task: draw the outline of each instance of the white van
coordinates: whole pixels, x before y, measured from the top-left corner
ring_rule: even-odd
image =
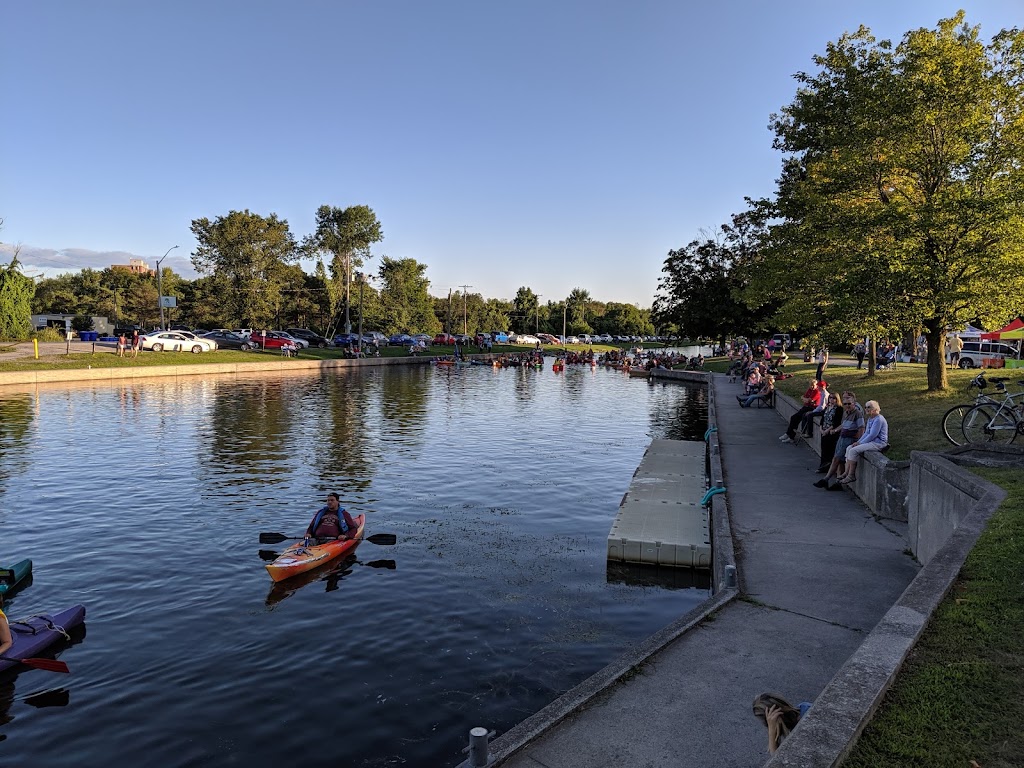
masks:
[[[965,369],[982,367],[985,359],[1004,359],[1009,358],[1013,359],[1017,357],[1017,350],[1011,345],[994,341],[965,341],[960,356],[959,367]]]

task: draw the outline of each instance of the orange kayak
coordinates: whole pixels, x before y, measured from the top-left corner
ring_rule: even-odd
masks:
[[[273,581],[278,582],[324,564],[353,550],[362,539],[364,528],[365,516],[361,514],[354,516],[357,527],[356,536],[350,539],[330,541],[326,543],[307,547],[300,541],[286,548],[278,558],[265,566]]]

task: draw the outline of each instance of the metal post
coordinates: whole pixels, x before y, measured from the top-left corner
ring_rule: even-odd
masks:
[[[179,247],[177,244],[168,249],[164,256],[156,262],[157,267],[158,289],[158,299],[160,314],[160,326],[161,330],[166,330],[164,318],[164,312],[162,288],[162,272],[161,265],[163,261],[171,251]]]
[[[363,290],[365,282],[365,276],[361,273],[356,273],[356,276],[359,283],[359,324],[358,328],[359,338],[359,342],[358,349],[360,354],[362,353],[363,335]]]
[[[490,733],[486,728],[480,727],[475,727],[470,730],[469,759],[469,764],[475,768],[483,768],[489,764],[488,744]]]

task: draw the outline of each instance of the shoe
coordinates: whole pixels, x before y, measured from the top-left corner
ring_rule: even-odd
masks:
[[[788,434],[784,434],[777,438],[781,441],[790,441]]]
[[[795,440],[790,438],[787,436],[782,436],[784,437],[780,440],[784,444],[792,444],[796,442]]]
[[[856,478],[847,478],[839,481],[843,485],[848,485],[854,483],[856,480]]]
[[[813,483],[813,487],[824,488],[828,488],[828,482],[826,478],[822,479],[817,481]]]

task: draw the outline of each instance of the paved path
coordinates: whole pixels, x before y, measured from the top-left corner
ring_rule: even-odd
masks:
[[[660,768],[685,765],[760,766],[768,759],[765,728],[751,714],[751,700],[758,694],[770,690],[793,702],[813,701],[917,573],[918,566],[906,553],[906,525],[876,521],[852,494],[824,491],[813,487],[818,459],[806,446],[779,443],[785,425],[773,409],[739,409],[734,398],[742,386],[715,374],[719,436],[743,596],[651,658],[634,677],[612,687],[503,764],[517,768]]]

